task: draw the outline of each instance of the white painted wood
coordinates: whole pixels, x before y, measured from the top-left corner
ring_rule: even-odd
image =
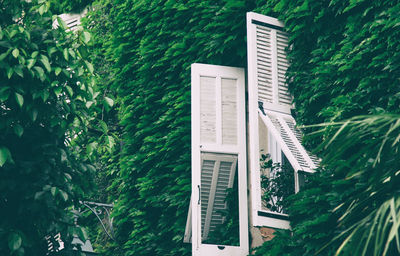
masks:
[[[226,145],[208,144],[201,144],[201,150],[205,152],[216,152],[214,153],[223,152],[229,154],[238,154],[239,152],[238,147],[233,145]]]
[[[308,166],[310,171],[313,172],[312,170],[317,168],[317,167],[314,163],[309,155],[304,148],[300,143],[295,135],[291,130],[284,119],[283,116],[278,114],[276,117],[280,123],[281,125],[289,136],[291,141],[293,142],[302,156],[306,162]],[[290,122],[294,122],[294,120],[290,115]]]
[[[259,21],[276,26],[284,28],[284,23],[275,18],[252,12],[248,12],[247,14],[247,18],[248,20],[251,19]]]
[[[237,145],[237,95],[236,81],[232,79],[221,78],[221,110],[222,118],[221,116],[222,132],[222,144],[227,145]]]
[[[262,216],[258,216],[257,221],[257,225],[253,225],[256,226],[265,226],[273,228],[284,229],[291,229],[290,223],[288,220],[284,220],[276,218]],[[275,215],[279,215],[279,213],[272,212],[263,210],[258,210],[261,212],[268,213],[272,213]],[[288,216],[283,214],[282,214],[284,216]]]
[[[221,100],[222,102],[221,89],[221,76],[217,76],[217,80],[216,97],[216,119],[217,137],[217,144],[220,145],[222,144],[222,105]]]
[[[65,23],[67,26],[67,31],[76,31],[83,28],[80,27],[81,22],[81,18],[85,16],[87,13],[87,8],[80,13],[74,14],[73,13],[61,14],[59,16]],[[55,28],[59,26],[57,19],[55,19],[52,25],[54,29]]]
[[[216,97],[217,85],[217,81],[216,77],[200,77],[200,125],[201,123],[200,129],[201,129],[200,133],[201,143],[217,143],[217,120],[216,111],[217,101]]]
[[[272,81],[272,90],[273,94],[272,101],[272,105],[276,105],[279,106],[278,101],[279,103],[278,84],[278,65],[277,54],[276,47],[277,49],[276,40],[276,31],[275,29],[271,29],[271,36],[270,40],[271,48],[271,61]]]
[[[266,125],[269,131],[275,139],[279,145],[295,171],[298,170],[302,170],[302,168],[290,149],[283,139],[280,133],[276,128],[271,119],[268,115],[264,115],[259,109],[259,113],[262,119]]]
[[[221,217],[219,212],[226,209],[226,204],[225,199],[226,193],[226,189],[232,188],[236,171],[237,161],[237,156],[235,155],[211,153],[202,153],[202,157],[201,190],[201,202],[202,236],[202,241],[207,240],[209,232],[213,231],[216,226],[223,223],[223,218]],[[211,169],[204,169],[205,163],[206,162],[214,164]],[[229,169],[226,169],[226,164],[229,164]],[[226,176],[228,176],[228,180],[226,182]]]
[[[201,256],[204,255],[210,256],[215,255],[248,255],[248,235],[247,202],[246,147],[245,112],[245,95],[244,70],[241,68],[237,68],[196,63],[191,65],[192,77],[192,183],[192,254]],[[237,169],[239,192],[239,222],[240,246],[221,246],[217,245],[203,244],[201,240],[201,204],[198,200],[200,196],[201,176],[201,155],[206,153],[225,154],[235,154],[237,157]],[[201,77],[212,77],[216,79],[216,91],[215,95],[216,103],[216,141],[200,141],[201,114],[201,102],[200,97]],[[235,80],[236,92],[236,105],[237,115],[236,119],[230,118],[230,122],[236,122],[236,140],[232,134],[231,138],[224,138],[222,129],[223,115],[222,101],[224,98],[221,87],[222,79],[231,79]],[[223,141],[230,142],[223,145]],[[230,98],[231,104],[233,100]],[[228,133],[232,133],[231,129]],[[232,142],[236,141],[236,144]]]
[[[247,36],[248,76],[248,100],[249,122],[249,166],[250,176],[249,185],[251,202],[250,221],[250,226],[260,226],[259,223],[260,219],[257,212],[261,209],[261,197],[260,174],[259,157],[260,159],[259,145],[258,111],[258,98],[257,73],[257,63],[255,60],[257,59],[256,36],[256,30],[252,22],[253,19],[257,19],[259,15],[255,13],[247,13]]]
[[[269,153],[274,162],[281,162],[281,150],[295,170],[295,191],[299,191],[299,179],[297,170],[312,172],[317,166],[315,157],[309,155],[299,141],[299,134],[294,127],[295,121],[291,116],[292,102],[286,83],[286,71],[289,65],[285,49],[288,45],[288,36],[283,30],[284,24],[274,18],[250,12],[247,16],[248,68],[249,122],[249,164],[250,178],[249,183],[251,203],[251,226],[266,226],[278,228],[290,228],[289,221],[277,219],[271,217],[259,216],[258,212],[263,212],[261,199],[260,172],[260,154],[259,125],[258,118],[261,118],[268,129],[268,150],[264,153]],[[263,112],[259,110],[259,102],[262,102]],[[266,116],[264,111],[269,112]]]
[[[247,34],[248,45],[249,83],[251,80],[253,86],[257,86],[258,96],[258,101],[262,101],[266,109],[289,114],[292,107],[293,109],[292,100],[287,87],[285,76],[288,64],[285,48],[286,49],[288,42],[287,36],[285,32],[281,31],[284,25],[276,19],[258,14],[252,13],[247,13],[247,24],[248,36]]]
[[[218,178],[219,174],[220,166],[221,161],[219,160],[220,161],[216,160],[214,166],[212,176],[211,186],[210,188],[208,201],[205,219],[205,221],[202,234],[202,240],[203,240],[207,239],[210,228],[211,220],[214,208],[214,201],[217,185]],[[202,190],[203,186],[201,186]]]
[[[184,237],[183,242],[186,243],[191,243],[191,241],[192,233],[191,235],[192,229],[192,196],[190,199],[190,203],[188,211],[187,219],[185,229]]]

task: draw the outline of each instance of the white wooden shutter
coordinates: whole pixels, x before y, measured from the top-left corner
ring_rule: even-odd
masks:
[[[292,116],[270,111],[264,111],[258,110],[261,118],[287,158],[295,170],[301,170],[307,172],[313,172],[313,170],[317,168],[318,163],[315,162],[301,144],[296,134],[301,134],[295,127],[295,121]]]
[[[257,100],[263,103],[265,108],[276,111],[290,114],[290,110],[292,107],[292,99],[288,91],[285,77],[288,66],[289,65],[285,51],[288,45],[288,40],[287,35],[283,30],[283,24],[276,19],[255,13],[248,13],[247,18],[247,22],[248,34],[247,38],[248,42],[248,49],[249,81],[257,92]]]
[[[202,153],[201,188],[201,220],[203,229],[202,232],[202,240],[206,240],[210,232],[214,231],[216,227],[224,222],[224,218],[221,214],[222,211],[226,209],[225,195],[228,188],[232,188],[235,176],[237,160],[237,156],[231,155],[221,155],[209,153]]]
[[[192,185],[191,208],[188,218],[184,242],[192,241],[192,255],[248,255],[247,198],[245,120],[245,94],[244,70],[240,68],[201,64],[192,64],[192,174]],[[236,174],[238,181],[239,215],[239,246],[208,244],[202,243],[216,227],[224,221],[221,211],[226,209],[225,196],[228,188],[232,188]]]
[[[306,151],[301,144],[301,134],[295,127],[295,122],[291,115],[292,99],[289,93],[286,81],[286,72],[289,64],[285,50],[288,46],[288,37],[283,28],[283,23],[274,18],[254,13],[247,13],[248,68],[249,118],[249,137],[250,185],[252,208],[252,226],[267,226],[279,228],[290,228],[287,216],[280,216],[276,213],[272,214],[262,210],[260,178],[259,118],[266,126],[271,138],[264,138],[269,141],[269,148],[266,153],[272,154],[275,159],[279,158],[276,151],[282,150],[295,171],[295,191],[299,191],[299,184],[298,171],[312,172],[317,166],[317,160]],[[273,149],[270,145],[277,145]]]
[[[58,15],[64,21],[67,26],[67,31],[76,31],[78,30],[80,25],[81,25],[81,18],[85,16],[87,12],[86,8],[85,10],[80,13],[76,14],[70,14],[72,13]],[[53,24],[53,27],[57,27],[59,25],[57,20],[55,20]]]

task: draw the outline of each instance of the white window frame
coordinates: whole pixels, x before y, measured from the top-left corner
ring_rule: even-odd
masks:
[[[247,17],[248,63],[249,127],[249,164],[250,178],[249,182],[251,202],[250,221],[252,226],[266,226],[274,228],[286,229],[290,229],[290,224],[288,215],[262,209],[261,194],[260,159],[259,136],[259,117],[267,127],[270,147],[265,153],[269,153],[275,159],[280,159],[279,152],[281,150],[289,161],[295,171],[295,193],[299,191],[298,171],[313,172],[316,166],[286,123],[282,121],[284,118],[294,120],[290,114],[292,106],[279,103],[278,87],[277,54],[274,50],[271,51],[271,64],[272,102],[263,102],[262,110],[260,109],[258,96],[257,53],[256,25],[261,24],[265,25],[271,29],[271,36],[272,40],[271,44],[272,50],[276,48],[276,29],[281,30],[285,24],[274,18],[250,12]],[[291,142],[301,154],[304,159],[310,163],[311,168],[306,169],[301,167],[299,163],[280,134],[276,129],[267,115],[273,114],[281,124],[288,136]],[[271,136],[279,146],[271,149]]]
[[[191,207],[191,222],[192,230],[191,235],[192,239],[192,255],[201,256],[222,255],[237,256],[248,255],[248,241],[247,186],[246,143],[245,110],[245,80],[244,69],[222,66],[195,63],[191,65],[192,84],[191,97],[192,107],[192,184]],[[203,244],[201,240],[201,204],[198,203],[200,195],[201,175],[202,152],[211,153],[232,154],[237,155],[237,167],[239,198],[239,236],[240,246]],[[221,78],[236,79],[237,83],[237,145],[222,145],[221,140],[218,136],[222,133],[218,129],[221,129],[219,124],[222,123],[221,114],[217,114],[217,143],[211,144],[202,144],[200,141],[200,76],[213,77],[217,77],[216,103],[221,102]],[[184,236],[189,235],[188,229]],[[221,108],[217,106],[217,112]]]

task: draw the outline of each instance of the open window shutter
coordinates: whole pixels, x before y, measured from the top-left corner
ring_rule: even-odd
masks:
[[[317,167],[317,159],[311,156],[303,147],[300,142],[302,134],[295,127],[295,122],[291,115],[292,99],[289,93],[286,81],[286,72],[289,65],[285,51],[288,46],[288,37],[283,28],[283,23],[274,18],[254,13],[247,13],[247,22],[248,61],[249,101],[249,136],[250,184],[252,207],[252,226],[267,226],[279,228],[289,228],[289,222],[282,217],[273,218],[268,212],[263,212],[261,208],[260,164],[259,129],[259,118],[264,123],[270,135],[269,141],[275,143],[289,161],[295,171],[295,191],[299,191],[299,184],[298,171],[311,172]],[[263,152],[270,154],[274,152]]]
[[[244,70],[240,68],[201,64],[192,64],[192,190],[191,205],[184,240],[192,242],[193,255],[248,255],[247,201],[245,125],[245,97]],[[238,191],[234,194],[238,199],[238,220],[237,244],[223,244],[214,243],[213,234],[219,227],[225,223],[227,217],[223,213],[228,210],[226,198],[228,191]]]
[[[225,200],[225,194],[227,190],[232,188],[234,180],[237,161],[237,156],[231,156],[227,155],[223,156],[209,153],[204,153],[202,155],[201,168],[202,166],[201,175],[201,193],[200,198],[201,202],[201,211],[202,233],[202,241],[207,240],[208,234],[216,229],[218,225],[222,224],[224,221],[224,216],[220,213],[227,209],[227,206]]]
[[[62,14],[58,16],[64,21],[67,26],[67,31],[76,31],[81,24],[81,18],[84,17],[85,14],[86,16],[87,10],[84,10],[82,13],[78,14]],[[57,27],[58,25],[58,23],[56,19],[54,23],[53,22],[53,27]]]
[[[247,20],[248,18],[248,50],[249,80],[257,92],[257,100],[263,103],[267,109],[290,114],[291,104],[292,99],[288,91],[287,85],[285,81],[285,76],[288,65],[287,57],[285,50],[288,45],[288,40],[287,35],[283,30],[283,24],[276,19],[255,13],[248,13]]]

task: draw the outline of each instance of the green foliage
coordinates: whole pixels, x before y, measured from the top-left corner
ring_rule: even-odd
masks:
[[[87,6],[93,2],[95,1],[93,0],[50,0],[50,9],[53,13],[57,14],[68,13],[79,13],[83,11]]]
[[[268,154],[262,154],[260,161],[261,181],[262,197],[262,201],[266,208],[271,211],[281,213],[287,213],[287,208],[289,204],[288,197],[295,193],[294,178],[294,171],[286,158],[285,164],[273,163]]]
[[[109,65],[100,77],[106,87],[115,91],[121,129],[115,136],[121,135],[122,152],[112,154],[113,168],[106,168],[108,176],[114,178],[111,190],[115,192],[110,199],[116,200],[114,215],[118,241],[104,246],[109,255],[189,255],[190,247],[182,244],[190,191],[190,63],[197,62],[244,67],[246,62],[245,25],[245,12],[254,9],[271,14],[271,7],[285,24],[290,36],[290,50],[289,87],[294,96],[298,123],[311,124],[341,120],[360,114],[375,113],[381,109],[391,112],[398,112],[399,100],[399,52],[397,41],[399,37],[399,1],[297,1],[287,0],[263,2],[239,1],[189,1],[184,4],[172,1],[116,1],[100,0],[94,4],[100,6],[89,13],[89,24],[98,23],[92,27],[95,37],[99,41],[96,71],[104,64]],[[281,231],[272,242],[267,242],[257,253],[268,255],[333,255],[343,242],[342,238],[355,230],[351,228],[354,222],[338,218],[352,209],[348,203],[374,183],[369,175],[356,176],[356,180],[347,178],[354,157],[348,153],[358,152],[359,144],[350,145],[340,160],[326,163],[327,170],[315,174],[302,192],[288,198],[293,235]],[[356,218],[368,226],[374,218],[387,220],[391,209],[397,209],[397,199],[383,196],[381,201],[373,199],[366,205],[369,210]],[[319,144],[322,138],[335,133],[334,126],[308,141],[310,145]],[[335,150],[333,146],[331,150],[322,151],[320,155],[329,160]],[[365,155],[357,155],[368,164],[367,151]],[[349,254],[353,251],[345,246],[342,253]],[[12,50],[11,54],[19,56],[20,52]],[[383,176],[372,176],[379,182]],[[2,151],[0,160],[8,154]],[[395,241],[392,234],[387,241]],[[382,174],[392,173],[390,168]],[[370,236],[356,236],[362,239]],[[343,232],[343,236],[333,239]],[[112,102],[104,98],[106,103]]]
[[[46,247],[45,236],[60,232],[67,246],[73,233],[82,233],[73,225],[72,206],[85,195],[85,191],[89,188],[93,166],[89,165],[81,155],[82,145],[77,143],[89,121],[90,112],[85,105],[87,101],[92,100],[96,91],[92,85],[86,48],[88,41],[80,35],[65,32],[62,26],[56,29],[51,28],[54,18],[49,10],[49,2],[40,0],[33,1],[3,1],[0,10],[0,194],[0,255],[46,255]]]
[[[308,145],[318,145],[324,137],[326,141],[317,153],[324,159],[323,165],[326,169],[310,177],[310,182],[303,191],[291,197],[289,212],[294,235],[289,239],[283,235],[279,235],[259,249],[259,255],[333,255],[338,252],[342,255],[383,255],[396,255],[398,248],[395,241],[399,230],[392,222],[398,212],[398,190],[394,184],[398,165],[392,161],[398,157],[397,143],[398,133],[393,116],[381,114],[384,112],[399,113],[399,84],[400,58],[398,47],[394,42],[399,36],[398,24],[400,20],[397,14],[400,5],[398,1],[377,1],[373,2],[361,1],[270,1],[267,6],[273,6],[274,10],[285,24],[290,36],[290,45],[289,56],[291,63],[288,73],[289,89],[293,93],[296,106],[297,122],[305,124],[327,123],[321,131],[307,138]],[[345,123],[339,121],[358,115],[377,114],[371,117],[360,117],[352,119]],[[319,126],[309,126],[309,130],[319,130]],[[382,183],[390,177],[388,184]]]
[[[142,255],[189,255],[191,246],[183,244],[183,238],[189,204],[191,183],[190,174],[190,64],[197,62],[244,67],[246,63],[246,44],[245,40],[246,28],[245,14],[256,7],[255,3],[244,1],[189,1],[184,4],[177,1],[113,1],[101,0],[93,4],[94,10],[88,14],[90,24],[100,17],[107,17],[107,22],[102,22],[93,28],[93,35],[104,30],[101,54],[113,65],[107,72],[113,85],[112,89],[116,92],[123,145],[120,153],[118,170],[111,189],[119,194],[111,197],[115,200],[114,219],[118,241],[113,244],[106,244],[107,254]]]
[[[107,48],[106,43],[110,41],[111,33],[111,21],[108,16],[110,11],[111,4],[106,1],[100,3],[96,1],[93,5],[96,11],[89,13],[86,17],[81,20],[84,27],[91,31],[91,43],[88,48],[91,62],[95,71],[95,75],[94,80],[98,90],[97,100],[86,103],[93,112],[91,117],[91,121],[87,131],[86,154],[96,167],[96,174],[95,179],[96,187],[93,194],[88,195],[88,200],[103,203],[112,203],[118,195],[117,189],[111,185],[115,180],[120,168],[118,164],[120,150],[122,143],[120,139],[121,133],[121,129],[118,116],[119,101],[118,96],[111,88],[111,84],[114,80],[113,61],[106,58],[106,54]],[[88,227],[90,239],[96,252],[103,254],[114,255],[119,255],[120,251],[119,247],[114,247],[112,250],[110,245],[114,243],[106,234],[96,218],[92,213],[87,213],[79,219],[81,224]]]
[[[344,255],[351,253],[359,255],[394,255],[400,253],[399,234],[400,229],[397,220],[399,213],[399,204],[400,196],[398,188],[400,173],[400,167],[398,162],[400,145],[399,141],[400,127],[400,115],[384,114],[368,116],[359,116],[342,123],[328,124],[337,131],[331,140],[327,141],[322,145],[326,155],[325,164],[329,166],[334,170],[336,175],[344,175],[346,182],[356,185],[351,194],[343,197],[340,205],[333,210],[340,212],[339,226],[347,228],[335,238],[343,243],[337,253],[344,251]]]
[[[376,1],[372,3],[364,1],[280,1],[275,7],[290,34],[291,50],[289,56],[292,62],[289,72],[290,89],[293,93],[299,120],[305,123],[320,123],[324,121],[338,120],[361,114],[372,113],[377,108],[382,108],[391,112],[398,112],[399,98],[398,89],[399,55],[398,46],[395,42],[400,32],[396,29],[399,19],[396,14],[399,10],[399,1]]]

